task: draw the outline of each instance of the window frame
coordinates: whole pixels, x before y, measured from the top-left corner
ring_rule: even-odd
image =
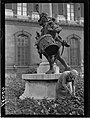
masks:
[[[5,9],[9,9],[12,10],[12,3],[5,3]],[[8,5],[9,5],[9,6],[8,7]]]
[[[76,67],[81,65],[81,57],[80,46],[80,42],[81,38],[75,34],[73,34],[67,37],[67,42],[70,43],[71,41],[71,39],[75,39],[78,43],[77,53],[79,54],[77,54],[78,58],[78,62],[79,63],[75,64],[72,65],[70,59],[70,46],[67,50],[68,60],[68,64],[72,66],[73,67]]]
[[[19,35],[21,36],[18,36],[16,43],[17,42],[16,48],[17,46],[17,53],[16,51],[17,59],[17,64],[21,66],[25,66],[26,65],[27,66],[29,62],[29,59],[26,59],[29,57],[27,57],[29,53],[29,40],[28,36],[22,35],[24,36]],[[25,40],[26,38],[28,43],[24,43],[26,42]]]
[[[30,65],[30,44],[31,34],[27,33],[29,32],[24,31],[20,31],[14,34],[15,40],[15,66],[20,67],[26,67]],[[27,55],[28,56],[28,60],[24,59],[24,62],[28,61],[27,62],[27,65],[25,65],[25,62],[24,65],[20,65],[23,63],[21,61],[19,65],[18,60],[18,49],[17,44],[18,36],[19,36],[23,35],[27,37],[28,39],[28,45],[29,43],[28,48],[28,52],[29,56]],[[22,58],[22,53],[21,56]],[[25,49],[24,51],[26,51]],[[25,48],[25,47],[24,46],[24,48]],[[26,48],[27,48],[27,47],[26,46]],[[21,49],[22,49],[22,48],[21,47]],[[22,52],[22,51],[21,50],[21,52]],[[24,57],[25,57],[25,56],[24,55]]]
[[[22,16],[27,16],[28,14],[27,3],[17,3],[17,10],[17,15]],[[18,14],[19,13],[20,11],[20,14]],[[25,7],[25,11],[24,9]],[[20,9],[20,10],[19,11],[19,9]],[[25,14],[24,15],[24,13],[25,13]]]
[[[74,5],[73,3],[67,3],[67,20],[70,21],[74,21],[75,20],[75,16]],[[73,5],[73,9],[72,7]],[[69,15],[69,19],[68,17]]]

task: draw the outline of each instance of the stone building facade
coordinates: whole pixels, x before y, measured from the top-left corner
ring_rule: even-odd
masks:
[[[35,41],[36,31],[40,32],[41,27],[39,25],[37,21],[38,21],[39,17],[38,13],[36,12],[35,5],[38,4],[38,8],[40,12],[40,13],[45,12],[47,13],[49,17],[55,17],[57,21],[60,25],[62,28],[60,35],[63,39],[68,41],[71,45],[70,48],[65,48],[64,52],[62,56],[67,62],[70,65],[75,68],[81,69],[81,65],[83,60],[84,60],[84,4],[82,3],[9,3],[5,4],[5,65],[6,71],[19,69],[25,71],[29,70],[32,66],[33,66],[37,67],[41,60],[38,55],[36,47],[33,45],[35,45]],[[64,69],[63,68],[62,65],[58,62],[56,63],[60,66],[60,70]]]

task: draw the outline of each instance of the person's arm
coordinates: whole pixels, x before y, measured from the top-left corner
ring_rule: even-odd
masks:
[[[72,78],[74,78],[70,72],[69,78],[71,79],[71,82],[69,82],[70,90],[71,95],[74,96],[75,96],[75,80]]]
[[[55,32],[59,34],[62,30],[62,28],[60,26],[56,25],[55,24],[53,28]]]
[[[66,76],[64,75],[63,77],[62,84],[65,89],[69,91],[70,94],[71,92],[69,88],[66,83]]]
[[[75,97],[75,81],[72,82],[72,88],[73,94]]]
[[[48,31],[53,31],[53,28],[51,27],[49,23],[48,24],[47,22],[46,27]]]
[[[73,92],[72,83],[73,82],[69,82],[68,84],[69,86],[71,96]]]

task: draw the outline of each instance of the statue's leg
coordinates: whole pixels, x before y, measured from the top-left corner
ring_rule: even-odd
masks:
[[[50,69],[45,73],[48,74],[53,74],[55,72],[54,69],[54,62],[52,57],[51,57],[47,60],[49,61]]]
[[[59,51],[57,57],[57,58],[62,64],[65,68],[65,71],[72,69],[70,67],[62,57],[61,58]]]
[[[45,52],[44,55],[47,59],[49,63],[50,67],[50,69],[45,73],[48,74],[53,74],[54,73],[54,69],[53,64],[54,66],[54,61],[53,57],[48,56]]]
[[[54,72],[53,64],[54,65],[51,61],[50,62],[49,60],[50,69],[45,73],[48,74],[53,74]]]

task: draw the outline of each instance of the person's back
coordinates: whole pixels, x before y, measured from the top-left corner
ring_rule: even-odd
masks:
[[[56,100],[59,99],[65,99],[66,97],[69,98],[67,97],[72,97],[76,98],[75,93],[75,83],[77,79],[78,75],[78,72],[76,70],[72,69],[71,71],[66,71],[61,74],[56,85],[56,98],[55,96]]]
[[[69,91],[63,86],[66,85],[67,85],[67,83],[66,79],[70,72],[71,71],[66,71],[64,72],[63,72],[58,80],[57,84],[56,85],[56,99],[65,99],[65,98],[70,96]]]

